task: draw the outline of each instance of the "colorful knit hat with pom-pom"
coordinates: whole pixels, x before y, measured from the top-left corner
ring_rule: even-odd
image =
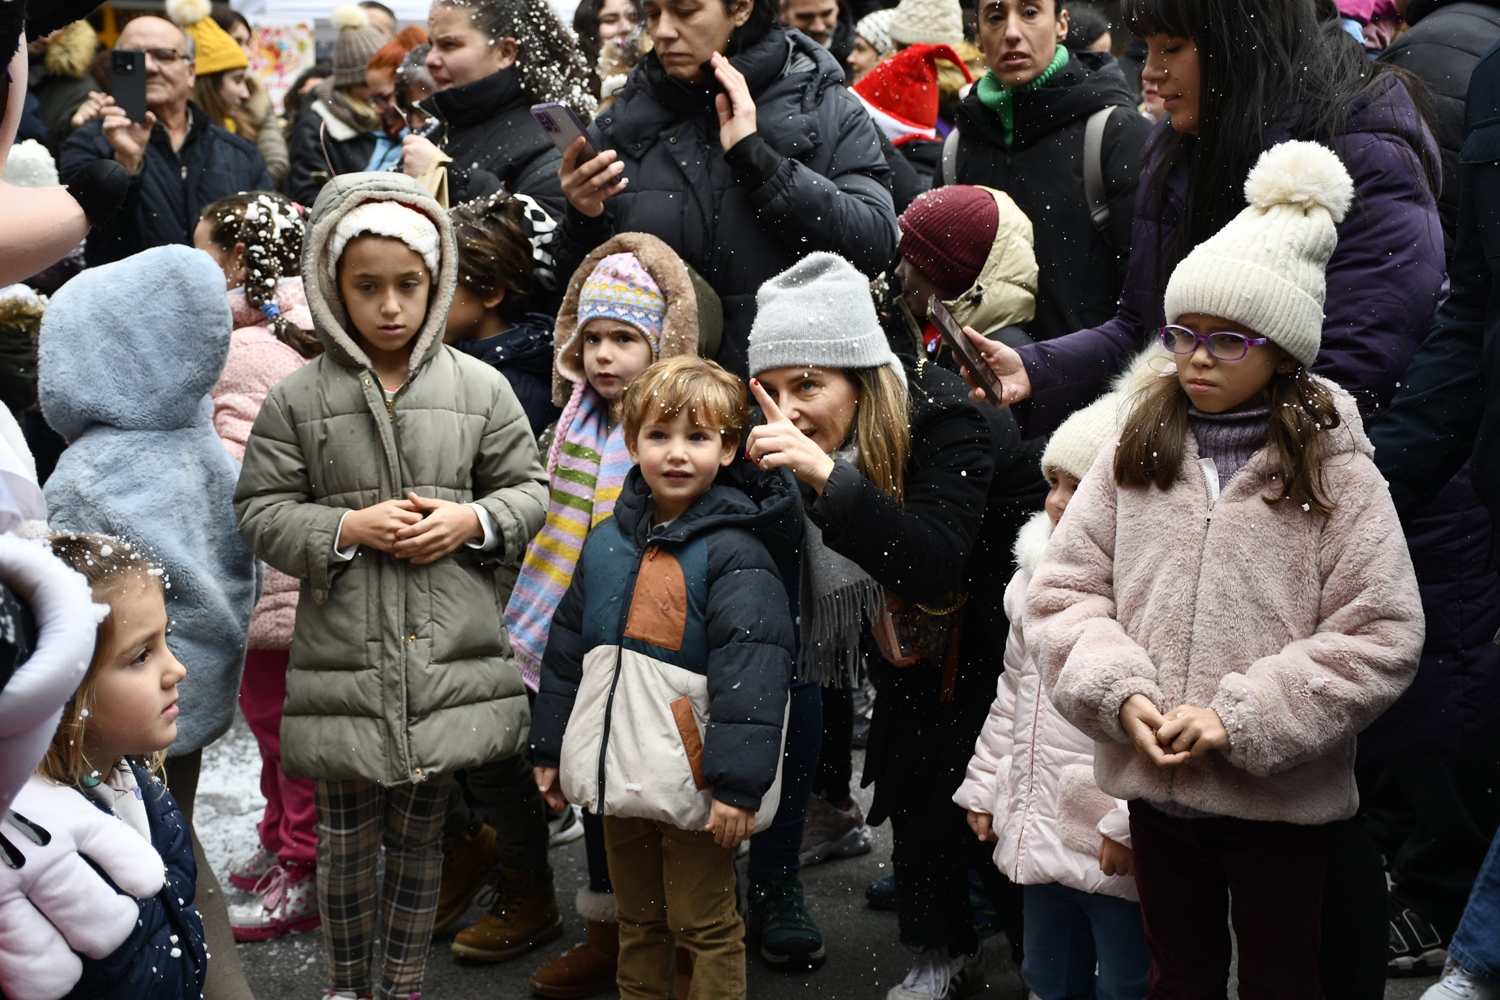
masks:
[[[1199,314],[1237,322],[1276,343],[1303,365],[1312,366],[1320,349],[1326,291],[1326,267],[1337,243],[1336,227],[1344,218],[1354,198],[1354,184],[1338,155],[1324,145],[1305,141],[1288,141],[1266,150],[1249,173],[1244,189],[1249,206],[1218,232],[1194,248],[1175,268],[1165,292],[1165,315],[1169,323],[1186,314]]]
[[[659,355],[662,328],[667,306],[666,299],[656,282],[633,253],[618,253],[602,258],[580,288],[577,316],[580,329],[591,320],[601,318],[613,319],[638,328],[651,344],[653,359]]]

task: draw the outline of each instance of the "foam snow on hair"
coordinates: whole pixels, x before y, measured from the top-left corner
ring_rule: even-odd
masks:
[[[495,41],[507,37],[514,38],[517,48],[516,69],[523,87],[540,103],[555,101],[565,103],[587,121],[592,118],[597,107],[597,99],[590,84],[589,67],[574,33],[560,20],[547,0],[441,0],[447,6],[467,9],[475,26]]]
[[[1279,205],[1300,207],[1304,213],[1316,208],[1322,208],[1329,212],[1336,224],[1342,222],[1354,198],[1354,185],[1347,170],[1336,153],[1321,144],[1308,141],[1289,141],[1277,145],[1263,153],[1248,175],[1245,187],[1247,202],[1263,211]]]
[[[166,0],[165,9],[170,20],[180,28],[184,28],[197,23],[210,16],[211,10],[210,0]]]
[[[368,16],[365,10],[356,4],[346,4],[335,8],[332,13],[331,18],[332,25],[337,29],[363,27],[369,24]]]

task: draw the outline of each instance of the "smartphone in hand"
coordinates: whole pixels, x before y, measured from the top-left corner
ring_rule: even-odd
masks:
[[[968,371],[978,380],[985,391],[986,399],[997,408],[1002,407],[1005,396],[1002,385],[976,348],[946,307],[935,295],[929,298],[928,314],[933,320],[942,338]]]
[[[144,124],[147,115],[145,51],[123,49],[110,51],[110,64],[111,95],[116,105],[123,109],[131,121]]]
[[[539,125],[549,136],[559,151],[565,152],[580,135],[586,138],[585,146],[577,161],[580,165],[598,155],[598,150],[587,137],[586,126],[575,112],[563,102],[548,102],[531,106],[530,112]]]

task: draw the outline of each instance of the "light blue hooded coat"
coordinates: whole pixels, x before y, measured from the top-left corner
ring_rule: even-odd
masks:
[[[40,327],[39,394],[45,419],[69,444],[44,488],[53,529],[103,532],[142,546],[165,570],[170,649],[188,671],[180,686],[178,736],[170,751],[176,756],[205,747],[228,729],[234,713],[257,586],[255,559],[240,537],[232,500],[239,469],[214,432],[209,392],[221,374],[229,348],[232,320],[221,271],[206,252],[175,245],[150,249],[117,262],[84,271],[56,292]]]

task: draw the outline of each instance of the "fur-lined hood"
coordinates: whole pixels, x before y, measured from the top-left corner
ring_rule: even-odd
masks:
[[[1029,577],[1033,576],[1043,556],[1054,527],[1047,512],[1043,510],[1038,512],[1021,528],[1011,549],[1017,567]]]
[[[99,46],[99,38],[94,29],[85,21],[80,20],[67,25],[56,38],[49,44],[44,57],[44,67],[49,75],[81,79],[87,75]]]
[[[582,286],[601,259],[617,253],[633,253],[659,287],[667,303],[657,360],[697,352],[710,357],[716,353],[723,326],[722,306],[717,295],[665,242],[647,233],[620,233],[591,252],[573,273],[553,331],[556,349],[553,377],[553,403],[560,407],[567,405],[575,384],[585,379],[578,336],[578,304]]]

